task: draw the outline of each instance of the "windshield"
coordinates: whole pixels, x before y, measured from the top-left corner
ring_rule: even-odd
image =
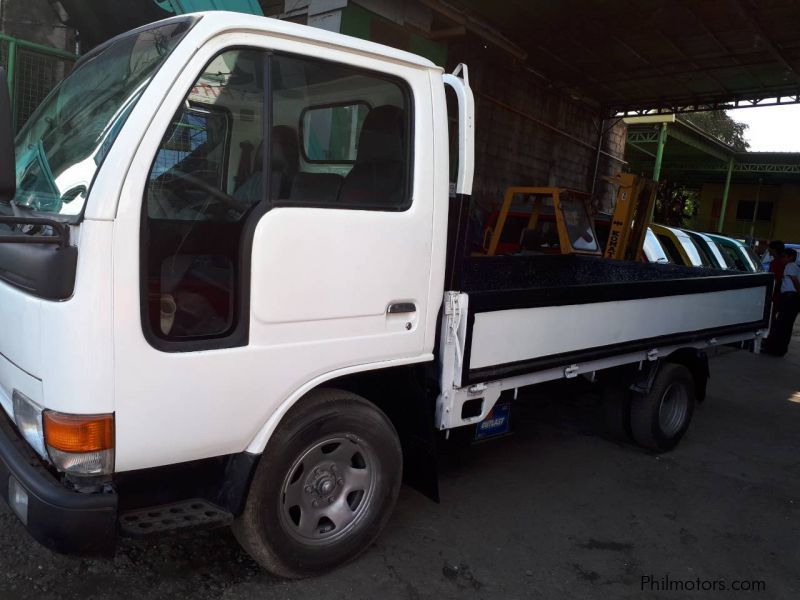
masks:
[[[687,234],[680,232],[674,232],[675,235],[691,262],[690,266],[705,266],[696,247],[691,239]]]
[[[649,262],[654,263],[668,263],[669,260],[665,252],[654,233],[648,228],[646,232],[643,248],[644,253]]]
[[[571,247],[573,252],[598,252],[599,248],[591,219],[589,215],[586,203],[581,199],[563,192],[559,197],[559,206],[561,211]]]
[[[705,245],[705,244],[698,234],[691,232],[687,232],[690,240],[694,246],[701,261],[702,266],[709,267],[714,266],[714,261],[710,254],[710,250]]]
[[[735,253],[732,253],[731,251],[718,241],[712,238],[712,240],[716,247],[719,253],[725,262],[726,268],[731,269],[738,269],[735,257]]]
[[[68,219],[81,214],[94,177],[131,110],[156,71],[190,26],[189,21],[175,21],[125,35],[80,61],[73,72],[47,97],[15,139],[17,192],[11,203],[15,213],[21,208],[49,215],[62,215]]]
[[[745,246],[745,251],[747,256],[752,263],[753,271],[757,272],[764,270],[760,259],[753,249],[749,247]]]

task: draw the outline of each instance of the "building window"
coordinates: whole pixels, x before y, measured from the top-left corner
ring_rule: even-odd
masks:
[[[753,214],[756,209],[756,201],[740,201],[737,205],[736,220],[743,221],[752,222],[753,218]],[[757,208],[756,221],[768,222],[772,221],[773,203],[760,201]]]

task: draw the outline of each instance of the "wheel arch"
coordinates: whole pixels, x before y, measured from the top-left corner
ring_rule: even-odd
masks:
[[[599,378],[607,385],[623,385],[634,391],[641,393],[649,392],[655,378],[663,364],[671,363],[683,365],[691,372],[695,385],[695,398],[698,403],[705,399],[707,384],[710,374],[707,354],[702,350],[691,347],[684,347],[676,350],[657,361],[652,362],[648,361],[638,364],[627,364],[605,370]]]
[[[321,388],[331,388],[345,390],[359,395],[384,412],[398,432],[404,456],[404,478],[407,483],[432,499],[438,501],[438,475],[434,458],[436,444],[434,424],[435,399],[438,391],[434,358],[430,356],[413,360],[361,365],[338,370],[319,376],[296,389],[263,424],[246,449],[248,453],[260,455],[287,413],[312,391]]]
[[[665,362],[680,364],[686,367],[692,375],[695,386],[695,397],[697,402],[700,403],[704,401],[706,396],[708,379],[710,378],[710,372],[707,355],[704,351],[694,348],[689,347],[676,350],[665,359]]]
[[[289,410],[311,391],[321,387],[339,388],[359,393],[353,389],[358,381],[373,378],[382,374],[394,372],[398,369],[421,368],[425,363],[433,360],[433,356],[429,355],[407,360],[391,361],[350,366],[319,375],[298,387],[285,398],[278,407],[261,426],[246,447],[245,451],[252,454],[262,454],[272,435]]]

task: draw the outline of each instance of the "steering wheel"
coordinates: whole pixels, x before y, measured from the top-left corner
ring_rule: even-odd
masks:
[[[241,214],[245,212],[250,208],[250,204],[244,201],[238,199],[220,190],[216,187],[207,183],[195,175],[174,168],[169,172],[174,175],[174,179],[169,183],[174,184],[178,182],[182,182],[195,189],[205,192],[231,209],[236,211]]]

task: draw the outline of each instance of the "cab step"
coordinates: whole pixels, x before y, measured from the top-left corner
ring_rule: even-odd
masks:
[[[122,534],[131,537],[143,537],[158,533],[162,533],[190,529],[202,528],[206,529],[229,525],[233,520],[233,514],[204,499],[197,498],[175,503],[123,512],[119,517],[119,523]]]

